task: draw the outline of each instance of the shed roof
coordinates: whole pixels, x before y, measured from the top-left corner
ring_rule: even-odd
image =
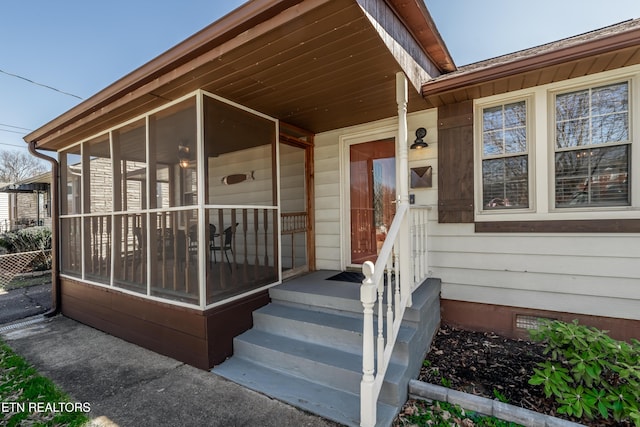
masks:
[[[433,77],[456,68],[422,0],[252,0],[212,24],[25,137],[39,148],[55,150],[98,133],[200,88],[315,133],[396,115],[395,94],[395,73],[404,70],[417,88],[410,95],[409,111],[426,108],[419,91],[425,75]]]
[[[26,183],[22,184],[10,184],[0,188],[0,192],[9,193],[30,193],[45,192],[49,191],[50,184],[46,183]]]

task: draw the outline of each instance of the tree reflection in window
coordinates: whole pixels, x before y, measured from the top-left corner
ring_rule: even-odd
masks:
[[[483,209],[496,209],[525,208],[529,206],[529,181],[528,148],[526,127],[527,123],[525,100],[514,103],[506,104],[483,109],[482,141]]]
[[[558,95],[555,100],[556,127],[555,140],[555,199],[557,207],[616,206],[630,204],[628,179],[630,151],[629,128],[629,90],[627,81]]]

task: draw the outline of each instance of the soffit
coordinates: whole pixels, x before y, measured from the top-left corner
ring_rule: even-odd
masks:
[[[617,69],[628,66],[640,64],[640,20],[636,19],[567,39],[462,67],[457,71],[425,83],[422,88],[423,95],[430,108],[533,87]]]
[[[47,125],[24,139],[36,141],[39,148],[57,149],[105,130],[200,88],[314,133],[367,122],[396,115],[395,86],[395,73],[401,69],[357,4],[351,0],[309,0],[298,3],[220,44],[200,50],[197,56],[176,63],[175,67],[136,87],[132,85],[129,92],[84,112],[56,127]],[[409,111],[424,109],[427,105],[418,92],[410,90]]]

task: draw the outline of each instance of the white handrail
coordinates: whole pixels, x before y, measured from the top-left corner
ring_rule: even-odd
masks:
[[[395,216],[375,264],[369,261],[365,262],[362,270],[365,277],[361,287],[361,301],[363,305],[363,377],[361,383],[361,426],[370,427],[376,424],[376,410],[378,398],[390,360],[406,307],[411,306],[411,294],[415,287],[426,279],[428,273],[427,246],[427,208],[415,207],[410,208],[407,203],[399,203]],[[374,307],[378,301],[377,338],[374,340]],[[386,293],[387,309],[385,313],[383,307],[386,281]],[[384,328],[384,318],[386,314],[387,325],[386,338]],[[374,365],[377,353],[377,367]]]

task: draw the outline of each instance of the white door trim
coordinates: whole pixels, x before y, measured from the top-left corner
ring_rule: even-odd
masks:
[[[398,132],[398,126],[396,124],[373,128],[360,132],[341,135],[339,140],[340,150],[340,163],[341,183],[340,194],[341,216],[340,225],[341,239],[341,271],[350,268],[361,268],[361,265],[351,264],[351,230],[350,187],[350,172],[349,168],[350,146],[356,144],[376,141],[386,139],[390,139],[397,140]]]

